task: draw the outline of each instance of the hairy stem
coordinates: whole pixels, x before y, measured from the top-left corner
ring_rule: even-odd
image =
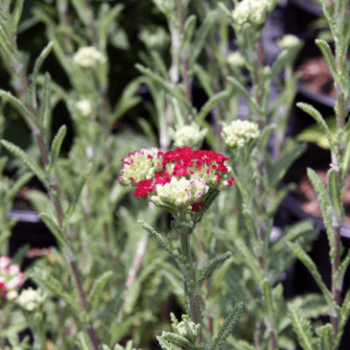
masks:
[[[200,314],[199,307],[199,297],[198,292],[196,286],[196,282],[195,271],[194,271],[192,255],[190,245],[190,236],[187,230],[180,233],[181,245],[182,254],[187,258],[188,264],[186,280],[187,286],[188,284],[189,299],[191,319],[195,324],[201,324],[200,332],[199,336],[197,340],[197,345],[200,345],[203,341],[202,327]]]

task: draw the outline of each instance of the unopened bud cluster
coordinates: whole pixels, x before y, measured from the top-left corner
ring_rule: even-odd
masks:
[[[175,150],[164,153],[154,147],[150,149],[144,148],[139,152],[133,152],[123,159],[122,176],[118,177],[118,181],[123,185],[136,186],[135,197],[141,197],[146,199],[158,206],[162,207],[172,212],[176,212],[179,210],[189,209],[193,211],[199,211],[203,205],[203,201],[210,188],[220,190],[232,185],[234,178],[230,176],[231,168],[226,165],[228,158],[221,154],[211,151],[195,151],[190,148],[176,148]]]
[[[9,300],[15,300],[18,296],[18,290],[21,286],[23,282],[24,278],[23,274],[20,270],[19,266],[15,264],[10,265],[10,258],[7,256],[2,256],[0,259],[0,303]]]
[[[290,49],[296,47],[300,44],[300,39],[297,37],[291,34],[286,34],[288,35],[284,35],[278,43],[279,46],[283,49]]]
[[[76,107],[81,116],[86,117],[88,117],[92,112],[92,106],[90,101],[88,100],[81,100],[77,102],[76,103]]]
[[[235,26],[241,26],[246,23],[249,23],[254,26],[259,26],[263,25],[266,21],[269,14],[274,8],[278,2],[275,0],[243,0],[238,3],[234,10],[232,14],[233,21]]]
[[[44,297],[42,294],[40,289],[36,290],[32,289],[33,288],[29,288],[22,291],[17,300],[17,303],[24,309],[28,311],[32,311],[38,308],[42,303],[44,299]]]
[[[94,47],[90,46],[91,47],[85,47],[79,48],[79,49],[73,57],[73,61],[77,63],[80,66],[86,68],[90,68],[96,66],[96,65],[105,61],[103,54]]]
[[[170,128],[169,134],[174,141],[174,145],[177,147],[187,147],[198,148],[200,147],[207,132],[207,129],[200,130],[200,127],[196,124],[192,124],[190,125],[182,126],[177,128],[176,131]]]
[[[227,57],[227,63],[234,68],[241,68],[245,66],[245,60],[241,53],[237,51],[230,53]]]
[[[141,40],[148,48],[153,49],[160,49],[166,46],[169,42],[169,36],[167,32],[161,27],[157,27],[155,30],[143,29],[140,34],[140,38]]]
[[[253,140],[257,139],[259,135],[259,131],[258,124],[252,122],[239,120],[235,120],[229,125],[223,127],[222,134],[224,141],[229,148],[244,147]]]

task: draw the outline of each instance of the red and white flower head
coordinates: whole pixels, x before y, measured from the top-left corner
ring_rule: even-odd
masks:
[[[2,256],[0,259],[0,299],[3,301],[16,299],[18,295],[18,290],[21,286],[23,284],[24,276],[20,269],[18,265],[14,264],[10,265],[10,258],[7,256]]]
[[[123,161],[122,175],[117,180],[123,185],[128,185],[137,186],[134,197],[140,197],[145,198],[157,205],[168,208],[183,209],[189,208],[193,211],[199,211],[203,205],[203,200],[210,189],[214,189],[221,190],[232,185],[234,178],[230,175],[231,169],[226,163],[229,159],[221,154],[211,151],[207,151],[199,150],[195,151],[188,147],[182,148],[177,147],[174,151],[170,151],[165,153],[159,152],[157,148],[148,149],[144,149],[140,152],[134,152],[129,154]]]

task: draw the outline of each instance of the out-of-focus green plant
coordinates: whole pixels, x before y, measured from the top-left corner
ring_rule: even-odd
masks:
[[[30,171],[11,185],[4,173],[5,157],[0,162],[0,209],[1,253],[5,254],[12,223],[8,218],[15,194],[34,173],[46,190],[28,190],[27,197],[58,242],[58,248],[51,248],[26,273],[38,286],[37,292],[23,291],[17,303],[8,307],[16,316],[6,318],[1,335],[9,348],[38,349],[50,348],[87,350],[147,348],[157,338],[162,349],[222,349],[230,346],[234,349],[296,349],[297,340],[305,349],[321,348],[330,339],[330,325],[317,328],[318,339],[312,335],[311,319],[331,312],[333,333],[337,323],[333,310],[339,317],[337,337],[330,349],[335,349],[347,316],[347,307],[336,306],[318,278],[324,296],[312,295],[288,301],[284,299],[281,277],[295,260],[293,252],[318,276],[303,251],[310,249],[317,232],[309,222],[298,223],[282,230],[273,227],[273,219],[281,202],[294,186],[279,186],[289,167],[304,150],[304,146],[286,136],[286,128],[297,86],[292,66],[302,45],[295,37],[287,36],[280,39],[281,52],[271,67],[265,65],[262,33],[266,20],[278,1],[156,0],[148,1],[157,16],[163,16],[168,27],[147,24],[140,26],[137,36],[144,44],[145,51],[139,53],[142,64],[136,66],[141,76],[127,84],[117,100],[111,99],[115,82],[110,80],[115,58],[110,55],[112,45],[127,51],[139,51],[119,24],[128,6],[82,0],[37,2],[30,24],[21,22],[22,0],[5,0],[0,5],[0,52],[2,65],[9,72],[11,86],[1,91],[1,129],[5,111],[14,111],[26,121],[41,160],[33,159],[17,145],[3,139],[1,146],[20,159]],[[186,179],[180,177],[194,175],[198,169],[185,176],[180,163],[176,181],[167,183],[166,177],[156,178],[164,187],[147,182],[137,187],[142,197],[151,188],[150,203],[134,200],[131,193],[115,181],[121,169],[120,158],[127,164],[134,155],[133,150],[155,146],[165,153],[172,147],[200,149],[203,142],[214,150],[229,155],[235,183],[215,200],[218,191],[208,189],[203,182],[214,170],[199,174],[188,190]],[[17,49],[16,35],[34,23],[45,24],[48,45],[36,59],[32,70],[27,56]],[[74,134],[68,154],[61,151],[68,129],[64,124],[52,136],[54,110],[63,104],[73,123]],[[339,43],[335,64],[326,56],[334,72],[344,72],[343,55],[349,35],[346,25],[343,32],[332,21]],[[41,68],[51,54],[59,63],[69,83],[64,87]],[[348,95],[346,74],[335,79],[338,93],[337,120],[341,124]],[[341,146],[346,130],[337,132],[337,142],[329,145],[343,177],[349,162],[337,163],[339,156],[347,157],[349,152]],[[172,295],[181,308],[182,321],[173,316],[169,325],[169,299]],[[150,116],[122,118],[141,102],[147,108]],[[17,332],[29,326],[34,334],[34,343],[17,340]],[[335,301],[341,275],[350,260],[346,258],[333,276]],[[198,109],[194,106],[196,89],[204,91],[208,100]],[[143,101],[137,93],[141,84],[148,86],[152,101]],[[135,177],[144,176],[149,158],[141,158]],[[169,226],[169,219],[157,206],[170,210],[176,221]],[[332,204],[337,215],[337,202],[333,200],[340,192],[333,185]],[[201,194],[206,195],[205,200],[192,203],[189,198]],[[180,203],[190,204],[192,210],[174,210]],[[271,91],[275,86],[279,91],[279,97],[271,101]],[[14,257],[20,261],[28,250],[26,246]],[[335,13],[346,13],[339,1]],[[225,172],[216,181],[227,181]],[[157,232],[169,232],[166,238]],[[145,181],[151,180],[155,174],[151,173]],[[324,216],[330,223],[328,210]],[[324,52],[330,51],[321,43]],[[227,304],[236,306],[230,311]]]

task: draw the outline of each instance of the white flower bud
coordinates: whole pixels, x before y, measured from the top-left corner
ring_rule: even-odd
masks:
[[[245,66],[245,60],[241,53],[237,51],[230,53],[227,57],[227,62],[230,66],[240,68]]]
[[[84,117],[91,115],[92,111],[92,107],[90,101],[88,100],[81,100],[75,103],[76,107],[81,115]]]
[[[96,64],[101,63],[105,61],[105,59],[102,53],[98,51],[95,47],[92,46],[88,47],[81,47],[73,57],[73,61],[75,62],[82,67],[86,68],[90,68],[95,66]]]
[[[278,43],[279,46],[283,49],[288,49],[293,48],[299,45],[300,41],[299,38],[291,34],[286,34],[288,35],[284,35]]]
[[[170,131],[170,135],[174,141],[175,147],[189,147],[198,148],[200,147],[207,132],[207,129],[200,130],[200,127],[196,124],[192,124],[190,125],[178,127],[176,131],[172,130]]]
[[[155,194],[149,199],[156,205],[175,207],[186,208],[198,201],[209,191],[209,186],[200,180],[188,180],[183,177],[179,178],[173,177],[169,183],[163,185],[157,185],[156,187]]]
[[[28,289],[24,290],[23,290],[17,300],[17,303],[21,305],[20,306],[28,311],[32,311],[38,307],[42,302],[43,301],[43,297],[40,290],[35,290],[31,288]]]
[[[244,147],[249,142],[258,138],[259,134],[258,124],[247,121],[235,120],[229,125],[223,127],[222,136],[226,144],[231,148],[240,147]]]

